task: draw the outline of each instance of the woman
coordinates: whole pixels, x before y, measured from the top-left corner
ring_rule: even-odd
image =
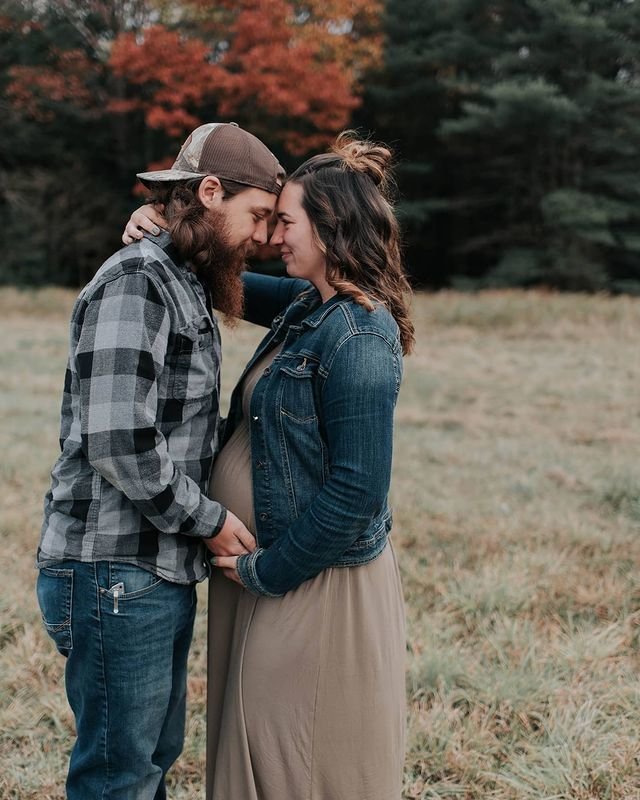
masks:
[[[223,443],[211,476],[210,494],[235,513],[256,536],[258,547],[248,555],[216,559],[210,592],[208,798],[254,800],[398,800],[401,792],[404,728],[404,609],[396,559],[387,538],[392,523],[387,499],[391,470],[393,415],[402,373],[402,354],[412,351],[413,333],[405,298],[409,288],[401,263],[397,223],[386,195],[390,156],[388,149],[342,134],[331,152],[311,158],[293,173],[280,195],[271,243],[279,248],[291,280],[248,274],[245,280],[246,318],[270,328],[233,392]],[[132,219],[144,228],[152,224],[138,214]]]

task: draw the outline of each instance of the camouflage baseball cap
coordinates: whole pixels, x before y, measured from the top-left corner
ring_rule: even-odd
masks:
[[[256,137],[233,123],[206,123],[191,133],[183,145],[171,169],[140,173],[136,176],[145,184],[160,182],[173,182],[205,177],[210,175],[258,188],[279,195],[286,172],[271,151]]]

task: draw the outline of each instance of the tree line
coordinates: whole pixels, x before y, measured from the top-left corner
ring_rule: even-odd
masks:
[[[640,189],[636,171],[640,163],[640,2],[626,0],[256,0],[3,0],[0,10],[0,202],[3,254],[0,283],[81,285],[118,244],[123,221],[141,200],[134,173],[168,165],[188,131],[204,121],[233,119],[266,140],[288,169],[329,143],[336,132],[350,126],[391,144],[397,153],[397,202],[405,234],[408,267],[416,284],[432,287],[543,286],[568,290],[640,293]]]

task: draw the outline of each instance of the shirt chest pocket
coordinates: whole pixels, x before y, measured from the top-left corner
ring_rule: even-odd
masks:
[[[281,366],[279,371],[280,385],[279,402],[281,414],[298,423],[310,423],[318,420],[315,392],[317,385],[316,376],[318,367],[318,363],[305,357],[300,356]]]
[[[219,363],[216,355],[215,338],[217,334],[210,318],[206,314],[192,320],[179,331],[175,338],[171,352],[167,355],[168,377],[168,393],[170,397],[185,402],[195,401],[211,394],[217,382]]]

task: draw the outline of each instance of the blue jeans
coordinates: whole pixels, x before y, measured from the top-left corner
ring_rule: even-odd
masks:
[[[77,738],[72,751],[66,787],[68,800],[165,800],[165,774],[182,750],[185,724],[187,657],[192,636],[196,605],[195,585],[173,584],[135,565],[105,561],[90,563],[64,561],[40,570],[37,583],[37,594],[45,626],[60,652],[66,656],[65,681],[68,700],[75,715]]]

